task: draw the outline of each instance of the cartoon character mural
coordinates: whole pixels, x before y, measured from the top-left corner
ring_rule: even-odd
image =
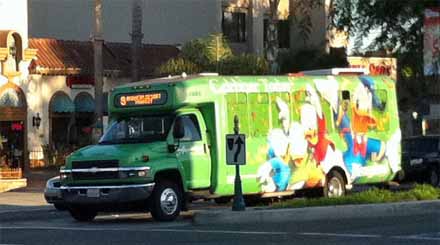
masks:
[[[311,86],[307,85],[306,90],[307,97],[305,102],[300,108],[300,122],[290,122],[289,105],[280,98],[276,98],[276,103],[279,110],[279,115],[278,119],[281,121],[282,129],[275,128],[269,132],[268,141],[269,146],[268,155],[269,160],[260,167],[257,175],[263,191],[268,192],[290,190],[320,186],[324,185],[325,177],[325,171],[322,169],[330,169],[326,166],[321,166],[330,163],[334,164],[336,158],[340,158],[342,163],[342,153],[338,155],[333,143],[326,136],[326,121],[320,103],[318,94]]]
[[[267,138],[269,147],[267,155],[268,160],[258,168],[257,179],[263,192],[270,192],[301,189],[321,186],[325,185],[325,176],[334,166],[341,167],[347,174],[349,184],[364,176],[369,177],[381,174],[396,173],[399,169],[399,152],[400,132],[398,128],[387,142],[370,136],[366,133],[377,128],[380,121],[373,116],[372,110],[384,111],[386,106],[380,99],[376,93],[373,79],[367,76],[361,77],[359,83],[352,92],[352,98],[339,98],[340,89],[340,84],[332,75],[324,79],[315,79],[313,84],[307,84],[303,92],[306,94],[305,100],[299,103],[298,111],[300,116],[299,121],[291,122],[288,103],[277,97],[276,104],[279,111],[278,117],[282,128],[271,129]],[[340,137],[341,142],[345,142],[346,147],[336,147],[335,143],[328,137],[327,126],[332,124],[338,132],[335,137]],[[326,118],[322,103],[328,103],[332,117]]]
[[[367,136],[368,132],[377,128],[380,121],[374,117],[372,111],[373,109],[381,111],[385,111],[385,103],[380,100],[375,90],[374,81],[371,77],[361,76],[360,78],[361,82],[355,89],[352,97],[344,98],[340,102],[337,95],[338,91],[338,82],[333,82],[330,87],[320,84],[315,84],[323,91],[324,99],[328,100],[334,114],[335,123],[342,137],[345,141],[347,148],[343,155],[343,160],[346,168],[351,177],[351,181],[355,181],[358,177],[365,176],[369,177],[380,174],[385,174],[389,172],[389,167],[385,164],[379,164],[366,166],[368,161],[379,163],[383,163],[387,160],[393,173],[399,171],[398,162],[398,146],[400,139],[400,132],[395,132],[387,143],[377,139]],[[347,113],[351,110],[351,120]],[[328,81],[333,81],[330,77]]]

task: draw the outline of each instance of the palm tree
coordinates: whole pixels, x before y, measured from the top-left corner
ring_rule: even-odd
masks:
[[[281,0],[269,0],[269,12],[267,39],[266,57],[269,63],[271,71],[273,74],[277,73],[278,69],[278,65],[277,61],[278,55],[278,37],[277,33],[278,13],[278,8],[280,1]]]

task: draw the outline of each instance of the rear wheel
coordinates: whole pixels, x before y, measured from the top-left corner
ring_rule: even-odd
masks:
[[[155,220],[162,221],[171,221],[177,218],[182,208],[182,193],[181,189],[178,185],[173,182],[169,181],[159,181],[156,185],[152,195],[150,198],[150,210],[151,214]]]
[[[346,194],[345,183],[344,179],[341,174],[337,171],[333,170],[328,174],[326,179],[326,183],[324,187],[324,196],[332,198],[333,197],[338,197],[343,196]]]
[[[75,206],[73,207],[69,207],[69,211],[72,217],[76,220],[81,222],[92,221],[96,216],[97,215],[97,211],[95,209],[91,209],[86,207]]]

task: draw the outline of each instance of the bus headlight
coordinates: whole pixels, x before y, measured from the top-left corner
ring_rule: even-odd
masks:
[[[140,170],[138,171],[137,172],[137,176],[140,177],[146,177],[147,175],[147,170]]]
[[[60,180],[62,181],[68,179],[71,175],[72,174],[67,172],[64,172],[60,173]]]

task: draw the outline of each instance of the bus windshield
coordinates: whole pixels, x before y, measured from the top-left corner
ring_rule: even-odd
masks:
[[[131,117],[116,121],[110,125],[109,129],[105,133],[100,139],[99,144],[121,144],[138,143],[142,143],[165,140],[166,138],[172,122],[172,116],[146,116],[144,117]]]

